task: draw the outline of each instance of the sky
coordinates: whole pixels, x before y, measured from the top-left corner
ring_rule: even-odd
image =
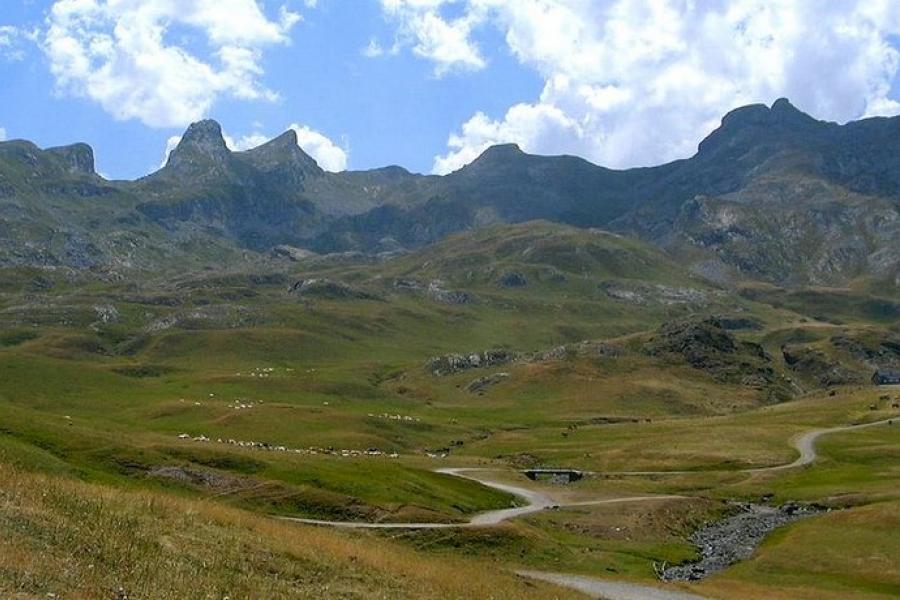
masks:
[[[248,149],[289,129],[297,131],[299,144],[327,170],[362,169],[398,164],[416,172],[446,174],[468,163],[492,144],[512,142],[535,154],[573,154],[612,168],[647,166],[693,155],[700,141],[735,107],[784,97],[817,118],[841,122],[900,113],[900,2],[893,0],[305,0],[0,0],[0,139],[30,139],[42,147],[85,141],[94,147],[98,171],[110,178],[137,178],[158,169],[189,123],[205,118],[218,119],[233,150]]]

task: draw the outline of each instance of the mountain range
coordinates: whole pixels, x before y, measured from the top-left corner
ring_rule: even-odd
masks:
[[[161,170],[135,181],[109,181],[95,173],[93,150],[84,144],[44,149],[22,139],[0,143],[0,266],[88,268],[105,273],[205,265],[353,251],[369,255],[392,255],[426,246],[454,232],[499,224],[543,220],[638,237],[659,247],[695,272],[718,283],[756,281],[788,286],[900,285],[900,117],[866,119],[841,125],[814,119],[781,98],[771,106],[753,105],[730,111],[690,158],[648,168],[610,170],[574,156],[535,156],[509,144],[491,147],[470,164],[446,176],[418,175],[396,166],[364,171],[326,172],[299,147],[293,130],[246,152],[229,151],[218,123],[209,120],[191,124]]]

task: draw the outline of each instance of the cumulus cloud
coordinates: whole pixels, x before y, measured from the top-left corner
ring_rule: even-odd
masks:
[[[323,134],[304,125],[293,124],[288,127],[296,132],[298,140],[298,145],[308,154],[313,157],[322,169],[332,172],[337,172],[346,170],[348,159],[348,152]]]
[[[454,4],[457,0],[381,0],[384,14],[398,26],[396,47],[409,46],[416,55],[429,60],[435,64],[434,73],[438,78],[452,71],[480,70],[487,65],[477,45],[471,39],[472,30],[480,25],[483,20],[482,12],[472,5],[461,16],[454,18],[447,18],[442,10],[448,5]]]
[[[5,141],[7,138],[7,133],[5,128],[4,127],[0,127],[0,141]]]
[[[290,29],[301,19],[298,14],[282,8],[276,21],[267,17],[256,0],[57,0],[50,10],[43,45],[59,91],[93,99],[117,119],[137,119],[153,127],[183,126],[204,116],[218,97],[224,95],[247,100],[273,100],[278,96],[261,84],[262,69],[260,65],[263,49],[271,45],[288,43]],[[209,48],[204,54],[192,53],[187,46]],[[172,30],[177,28],[181,45],[174,43]]]
[[[298,146],[318,163],[320,167],[326,171],[335,172],[346,170],[348,161],[348,154],[346,150],[335,143],[325,135],[307,126],[294,123],[287,128],[292,130],[297,134]],[[257,132],[235,138],[224,132],[223,137],[227,147],[233,151],[242,151],[252,149],[269,141],[274,137]],[[166,164],[170,154],[177,146],[181,140],[181,136],[171,136],[167,141],[163,159],[160,164],[160,168]]]
[[[231,138],[227,134],[223,134],[228,148],[235,151],[242,151],[251,149],[262,145],[270,140],[270,137],[259,133],[252,133],[236,139]]]
[[[166,145],[163,156],[158,168],[164,167],[168,161],[170,155],[175,149],[181,141],[182,137],[183,136],[177,135],[171,136],[167,139]]]
[[[571,141],[583,135],[581,126],[557,107],[551,105],[535,104],[519,104],[510,108],[504,120],[492,120],[483,113],[479,112],[463,125],[460,133],[451,134],[448,143],[450,151],[446,156],[435,157],[433,171],[442,174],[450,172],[472,161],[491,145],[511,141],[523,145],[525,149],[533,151],[530,142],[526,141],[538,137],[542,140],[541,154],[558,154],[571,152]]]
[[[468,66],[480,68],[487,64],[477,43],[477,28],[498,28],[516,60],[540,74],[545,81],[540,97],[510,107],[505,114],[490,117],[478,112],[449,137],[447,154],[435,158],[434,172],[443,173],[461,167],[491,143],[515,142],[531,153],[576,153],[601,164],[616,167],[648,165],[689,156],[726,111],[741,105],[788,96],[798,107],[818,117],[842,122],[862,116],[900,114],[900,104],[889,95],[900,61],[895,39],[900,32],[900,4],[887,0],[849,0],[842,2],[741,0],[694,2],[687,0],[616,0],[609,2],[567,0],[382,0],[384,13],[390,20],[401,16],[400,30],[411,31],[415,53],[434,63],[437,70],[450,68],[453,54],[425,51],[433,47],[420,41],[428,30],[417,25],[426,17],[442,20],[448,28],[458,21],[466,24],[455,44],[480,59]]]

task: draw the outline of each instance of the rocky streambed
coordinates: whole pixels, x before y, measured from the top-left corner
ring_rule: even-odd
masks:
[[[755,549],[774,529],[803,518],[824,512],[823,508],[813,505],[794,503],[787,503],[779,507],[757,504],[741,503],[737,514],[705,526],[694,533],[691,537],[691,541],[696,544],[702,554],[699,560],[663,568],[660,573],[660,578],[665,581],[695,581],[721,570],[739,561],[750,557]]]

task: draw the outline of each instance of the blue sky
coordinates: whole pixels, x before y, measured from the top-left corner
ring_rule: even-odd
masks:
[[[843,121],[870,115],[897,114],[897,37],[900,32],[900,10],[891,2],[763,2],[759,0],[642,2],[637,0],[317,0],[5,0],[0,19],[0,137],[31,139],[43,147],[85,140],[94,147],[100,172],[115,178],[135,178],[154,170],[189,122],[206,116],[220,120],[234,148],[247,148],[292,126],[300,133],[301,145],[331,171],[399,164],[416,172],[444,172],[459,168],[492,143],[515,142],[531,153],[573,153],[612,167],[645,165],[688,156],[728,109],[752,102],[770,102],[783,95],[818,118]]]
[[[219,120],[227,132],[237,137],[260,132],[273,136],[285,130],[290,123],[304,123],[348,149],[348,168],[363,169],[398,163],[413,171],[430,172],[433,157],[444,150],[448,133],[479,109],[501,114],[507,106],[537,95],[542,80],[532,71],[518,65],[500,45],[499,35],[486,36],[487,43],[499,46],[490,68],[467,77],[434,77],[431,65],[406,52],[377,61],[364,57],[363,50],[374,36],[390,40],[394,36],[377,3],[353,2],[353,20],[347,20],[348,2],[322,2],[316,9],[303,11],[303,20],[293,28],[291,44],[270,48],[262,61],[266,84],[279,92],[280,98],[273,102],[246,102],[229,98],[218,99],[206,116]],[[132,178],[146,174],[159,166],[168,137],[183,132],[183,127],[148,127],[136,119],[122,121],[113,118],[92,100],[57,92],[43,52],[37,45],[25,41],[18,46],[24,56],[0,60],[0,123],[9,138],[28,138],[43,147],[85,140],[94,147],[99,169],[115,178]],[[43,25],[50,2],[11,0],[0,22],[30,30]]]

